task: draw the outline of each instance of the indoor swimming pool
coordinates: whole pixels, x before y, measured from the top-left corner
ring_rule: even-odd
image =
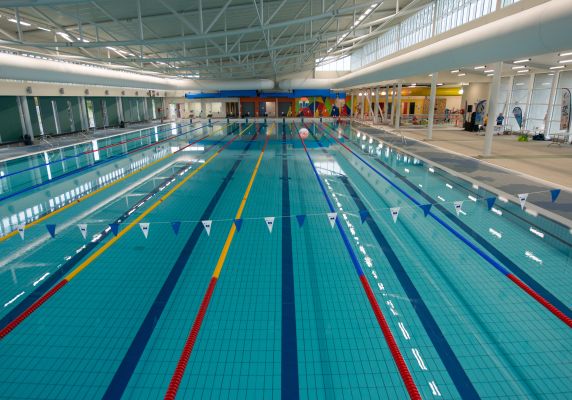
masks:
[[[488,191],[485,184],[466,180],[366,134],[346,123],[279,122],[232,122],[167,124],[0,162],[0,399],[37,399],[278,398],[329,399],[333,398],[568,399],[572,390],[572,313],[571,234],[568,227],[511,198]],[[534,195],[558,201],[556,191]]]

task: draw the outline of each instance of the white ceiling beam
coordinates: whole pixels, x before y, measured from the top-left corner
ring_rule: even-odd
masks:
[[[179,44],[181,40],[188,41],[200,41],[243,34],[254,33],[260,33],[264,29],[258,26],[254,26],[249,28],[240,28],[231,30],[210,32],[205,34],[197,34],[181,38],[179,35],[154,39],[146,39],[144,44],[140,39],[132,40],[104,41],[85,43],[69,43],[68,47],[97,47],[120,46],[126,46],[146,44],[147,45],[172,44]],[[346,15],[350,15],[355,10],[367,8],[371,3],[367,2],[344,8],[330,10],[325,13],[294,19],[296,20],[289,19],[285,21],[269,24],[263,28],[266,29],[276,29],[306,23],[313,21],[325,20]],[[25,42],[24,45],[44,48],[49,47],[54,47],[54,44],[50,42],[41,42],[31,43]],[[158,0],[163,4],[163,0]]]

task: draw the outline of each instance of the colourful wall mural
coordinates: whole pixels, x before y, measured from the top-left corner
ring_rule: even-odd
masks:
[[[316,96],[318,97],[302,97],[296,99],[296,116],[313,117],[345,117],[351,115],[350,101],[346,102],[346,98],[335,98]]]
[[[295,116],[314,117],[346,117],[351,115],[350,100],[346,102],[346,98],[334,98],[328,97],[317,96],[313,97],[301,97],[293,99],[271,98],[241,98],[242,109],[243,115],[247,109],[251,116],[259,117],[260,112],[260,104],[263,102],[277,102],[277,116],[281,116],[283,111],[289,117]]]

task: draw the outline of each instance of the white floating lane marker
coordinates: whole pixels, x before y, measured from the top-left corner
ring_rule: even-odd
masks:
[[[406,340],[409,340],[410,338],[410,336],[408,332],[402,322],[399,322],[398,325],[400,328],[403,335]]]
[[[36,286],[49,275],[51,274],[48,272],[47,272],[32,284],[34,285],[32,286]]]
[[[434,381],[428,382],[433,394],[435,396],[441,396],[441,394],[435,382]]]
[[[351,232],[358,248],[363,257],[365,263],[371,270],[372,275],[376,282],[379,289],[382,293],[382,296],[387,296],[384,285],[380,280],[374,268],[373,270],[373,260],[367,254],[365,247],[359,243],[359,238],[355,234],[355,229],[353,225],[346,216],[342,206],[336,197],[327,179],[323,179],[327,184],[328,188],[334,197],[341,213],[348,228]],[[419,352],[420,351],[413,347],[412,351],[419,365],[422,370],[427,370],[427,368]],[[402,321],[397,323],[402,333],[406,340],[410,340],[411,337]],[[391,300],[387,300],[386,303],[390,310],[393,316],[399,316],[399,314],[395,308],[395,306]],[[337,217],[337,213],[328,213],[328,217],[333,227]],[[399,207],[390,209],[395,223],[399,211]],[[440,396],[440,392],[433,380],[433,384],[432,391]]]
[[[17,295],[9,301],[3,305],[6,307],[8,306],[17,300],[17,299],[23,295],[24,295],[25,291],[23,291]]]
[[[529,231],[532,233],[540,237],[540,238],[544,238],[544,233],[530,226]]]
[[[489,228],[489,233],[490,233],[500,239],[502,238],[502,234],[494,229],[493,228]]]
[[[413,347],[412,352],[416,359],[419,365],[422,370],[427,370],[427,368],[422,358],[418,349]]]
[[[542,259],[538,258],[533,252],[529,251],[525,251],[525,256],[542,265],[543,263]]]

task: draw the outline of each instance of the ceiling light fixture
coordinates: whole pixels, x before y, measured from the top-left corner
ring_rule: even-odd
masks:
[[[566,67],[566,65],[560,65],[562,66],[557,66],[549,67],[550,70],[562,69]]]
[[[529,72],[529,69],[526,69],[522,70],[518,70],[517,73],[525,73]]]
[[[51,32],[51,30],[43,27],[38,26],[37,28],[44,31],[49,32]]]
[[[526,59],[516,60],[512,62],[515,64],[523,63],[531,61],[531,59],[529,58]]]
[[[347,32],[337,39],[335,46],[329,48],[326,53],[331,53],[334,49],[337,46],[349,35],[350,31],[354,30],[367,16],[373,12],[378,5],[378,3],[373,3],[366,9],[350,27]]]
[[[560,53],[557,55],[561,57],[565,56],[569,56],[572,55],[572,52],[566,52],[562,53]]]
[[[494,74],[492,73],[490,73],[485,76],[490,77],[494,76]]]
[[[565,60],[560,60],[559,63],[562,64],[572,63],[572,59],[569,59]]]
[[[59,36],[68,41],[69,42],[73,42],[73,38],[72,40],[67,33],[63,32],[56,32],[58,36]]]
[[[516,65],[518,66],[513,66],[512,69],[514,70],[523,69],[527,67],[523,65],[522,65]]]
[[[20,20],[19,23],[20,25],[27,26],[31,26],[31,24]],[[8,21],[18,24],[18,21],[15,19],[12,18],[8,19]]]
[[[461,70],[458,69],[453,70],[449,71],[453,74],[457,73]]]
[[[486,73],[490,73],[494,72],[494,69],[489,69],[482,72]]]
[[[477,70],[484,69],[487,67],[484,65],[480,65],[482,66],[475,66],[474,69]]]
[[[461,77],[466,76],[466,74],[464,73],[459,73],[458,76]]]

